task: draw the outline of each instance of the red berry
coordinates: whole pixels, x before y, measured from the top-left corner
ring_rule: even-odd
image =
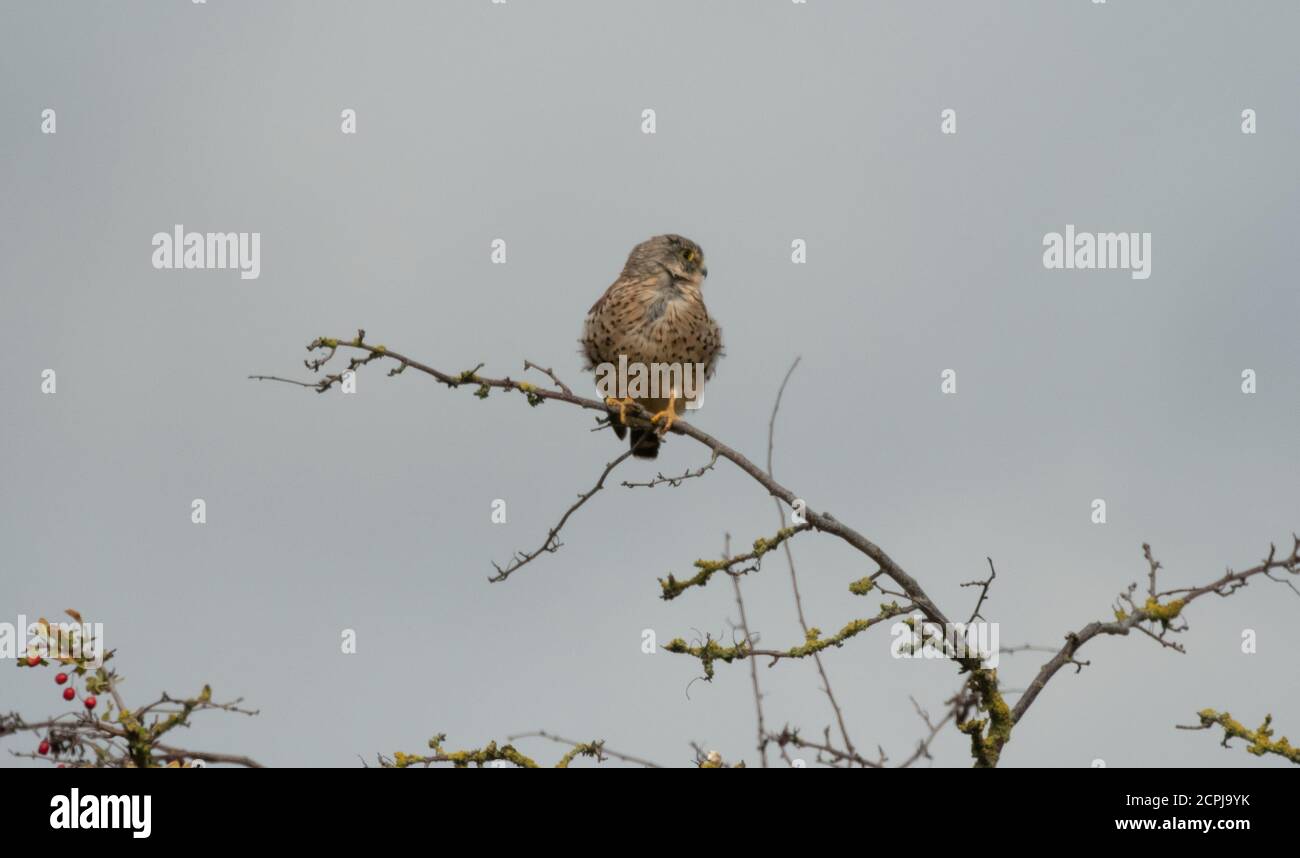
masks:
[[[55,678],[56,684],[61,685],[67,682],[68,678],[67,674],[62,672],[57,674]]]
[[[49,752],[50,748],[50,744],[47,740],[42,740],[38,747],[38,753],[41,755],[45,755]]]
[[[29,667],[35,667],[39,666],[41,662],[41,657],[34,655],[27,657],[27,663]]]
[[[75,690],[71,687],[67,687],[69,688],[64,689],[62,696],[65,701],[72,701],[75,697]]]
[[[83,703],[87,709],[92,709],[96,707],[97,701],[94,695],[89,696],[85,697]]]

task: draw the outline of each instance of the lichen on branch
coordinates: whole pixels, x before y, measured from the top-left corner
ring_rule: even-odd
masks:
[[[1250,754],[1261,757],[1271,754],[1278,755],[1296,764],[1300,764],[1300,748],[1293,746],[1285,736],[1279,739],[1273,739],[1274,732],[1271,726],[1272,716],[1266,715],[1264,722],[1253,731],[1234,719],[1227,711],[1220,713],[1212,709],[1203,709],[1198,714],[1200,725],[1181,729],[1208,729],[1217,726],[1223,729],[1224,735],[1222,742],[1223,747],[1229,747],[1229,740],[1235,738],[1243,739],[1249,743],[1245,750]]]

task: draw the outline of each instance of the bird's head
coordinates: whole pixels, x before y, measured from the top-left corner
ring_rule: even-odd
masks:
[[[625,272],[638,276],[668,273],[674,286],[689,285],[699,289],[708,273],[702,249],[694,242],[679,235],[667,234],[653,237],[637,245],[632,251],[625,266]]]

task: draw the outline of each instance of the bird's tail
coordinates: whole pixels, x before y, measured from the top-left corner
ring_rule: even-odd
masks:
[[[657,458],[660,445],[660,437],[653,428],[644,428],[630,427],[630,446],[633,456],[638,458],[653,459]]]

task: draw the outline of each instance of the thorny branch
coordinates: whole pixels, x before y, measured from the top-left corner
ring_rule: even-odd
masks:
[[[1278,755],[1296,764],[1300,764],[1300,748],[1292,746],[1285,736],[1277,740],[1273,740],[1272,716],[1267,714],[1262,725],[1255,730],[1250,730],[1232,718],[1229,712],[1219,713],[1211,709],[1205,709],[1198,713],[1200,724],[1191,726],[1177,725],[1178,729],[1189,730],[1201,730],[1219,726],[1225,731],[1221,745],[1227,749],[1230,738],[1244,739],[1250,743],[1246,749],[1248,753],[1260,757],[1270,754]]]
[[[643,487],[652,488],[658,485],[667,484],[674,488],[680,486],[685,480],[699,478],[715,467],[719,455],[715,452],[709,462],[696,469],[690,469],[678,477],[666,477],[660,471],[653,480],[640,482],[624,481],[621,485],[628,488]]]
[[[967,622],[968,625],[972,623],[977,619],[983,620],[985,619],[980,612],[988,593],[990,587],[996,576],[996,569],[991,558],[986,558],[988,562],[990,570],[990,574],[988,578],[976,581],[965,582],[960,585],[962,587],[981,587],[981,592],[978,600]]]
[[[660,579],[662,598],[666,601],[672,600],[691,587],[701,587],[707,584],[710,578],[719,571],[726,572],[734,577],[758,570],[761,565],[761,558],[768,552],[798,534],[810,529],[811,525],[805,523],[794,527],[782,528],[771,538],[761,538],[755,541],[750,552],[718,560],[703,559],[695,561],[695,567],[699,570],[697,574],[686,580],[678,580],[670,573],[667,579]]]
[[[873,760],[862,757],[857,751],[835,748],[831,741],[827,729],[821,742],[807,739],[801,736],[799,731],[788,726],[778,733],[770,733],[768,737],[770,741],[776,744],[784,754],[786,746],[817,751],[817,762],[833,766],[843,766],[850,767],[854,765],[866,768],[883,768],[887,759],[882,749],[878,758]],[[787,755],[787,762],[794,762],[789,760]]]
[[[822,638],[820,628],[809,627],[803,644],[783,650],[759,649],[753,647],[750,641],[744,640],[731,646],[724,646],[710,636],[706,636],[703,642],[696,645],[688,644],[683,638],[675,638],[663,647],[668,652],[693,656],[701,661],[707,681],[714,676],[714,662],[721,661],[727,663],[748,658],[763,657],[770,658],[769,667],[783,659],[797,659],[812,656],[830,647],[840,647],[849,639],[884,621],[906,614],[915,609],[915,605],[900,606],[896,602],[882,605],[879,613],[874,617],[849,621],[837,634]]]
[[[1189,603],[1209,593],[1225,597],[1246,586],[1251,578],[1262,575],[1272,580],[1290,583],[1273,577],[1272,572],[1282,571],[1294,576],[1300,574],[1300,537],[1293,536],[1293,549],[1288,557],[1278,558],[1275,546],[1270,546],[1269,555],[1261,563],[1240,572],[1229,571],[1211,584],[1200,587],[1174,589],[1150,595],[1142,606],[1137,606],[1132,599],[1133,586],[1119,598],[1127,608],[1115,608],[1115,620],[1110,622],[1093,622],[1066,636],[1066,642],[1051,660],[1045,663],[1012,710],[1012,723],[1018,722],[1053,676],[1067,664],[1080,664],[1074,657],[1076,652],[1091,639],[1100,635],[1126,635],[1135,628],[1165,646],[1183,652],[1181,645],[1166,639],[1167,634],[1187,629],[1185,617],[1181,626],[1173,626]],[[1154,591],[1156,587],[1155,578],[1159,565],[1152,557],[1149,545],[1143,544],[1143,550],[1150,567],[1149,590]],[[1159,633],[1143,627],[1142,622],[1161,627]],[[1174,595],[1182,597],[1161,603],[1158,597]]]
[[[553,734],[543,730],[512,735],[507,737],[507,741],[513,742],[525,738],[540,738],[573,748],[580,747],[582,743]],[[649,760],[609,749],[603,742],[600,743],[602,757],[620,760],[647,768],[662,768],[659,764]]]
[[[494,764],[511,764],[520,768],[541,768],[535,760],[521,753],[511,744],[498,746],[496,742],[490,742],[482,748],[460,751],[446,751],[441,744],[446,740],[446,734],[438,734],[429,740],[428,746],[434,753],[426,755],[417,755],[395,752],[391,758],[380,755],[377,760],[382,768],[430,767],[438,763],[450,763],[455,768],[482,767]],[[600,740],[586,743],[575,743],[559,760],[553,768],[568,768],[571,762],[579,756],[590,757],[602,763],[607,756]]]
[[[1273,550],[1265,562],[1242,572],[1230,572],[1205,587],[1156,592],[1157,565],[1144,545],[1150,568],[1147,600],[1139,606],[1132,597],[1136,584],[1119,597],[1127,609],[1117,609],[1115,622],[1094,622],[1066,636],[1066,643],[1042,668],[1012,709],[1004,700],[995,669],[985,667],[978,657],[952,655],[962,673],[968,674],[960,707],[953,710],[958,729],[969,738],[976,767],[995,767],[1012,730],[1052,677],[1067,664],[1082,666],[1074,654],[1093,637],[1104,634],[1126,634],[1134,628],[1165,646],[1182,652],[1182,646],[1167,637],[1186,629],[1186,622],[1175,623],[1188,603],[1210,592],[1223,597],[1245,586],[1250,578],[1258,574],[1296,589],[1290,581],[1274,577],[1273,572],[1300,573],[1299,538],[1288,559],[1276,559]],[[749,554],[717,561],[697,561],[698,574],[685,582],[661,581],[664,599],[672,599],[693,586],[701,586],[718,570],[735,576],[756,569],[757,565],[733,571],[736,565],[761,558],[762,554],[804,530],[814,530],[837,537],[876,564],[879,570],[852,585],[865,594],[882,574],[902,591],[878,587],[883,594],[905,597],[925,622],[945,629],[953,625],[916,579],[873,541],[828,513],[801,504],[803,524],[782,530],[773,541],[760,540]],[[363,329],[352,340],[322,337],[307,345],[309,351],[325,350],[324,356],[306,361],[307,368],[318,372],[344,347],[362,353],[349,359],[350,373],[373,361],[386,358],[397,363],[390,376],[413,368],[452,388],[473,384],[477,397],[486,398],[493,389],[523,393],[531,407],[555,400],[606,414],[606,403],[576,395],[550,371],[528,361],[524,370],[536,369],[546,374],[558,389],[542,389],[528,382],[479,375],[482,364],[460,373],[448,373],[381,346],[367,343]],[[704,470],[711,469],[718,456],[731,462],[782,504],[793,509],[798,496],[767,472],[727,445],[684,420],[674,421],[669,432],[690,438],[711,450],[714,458]],[[710,640],[693,649],[681,642],[679,649],[701,658],[709,675],[714,661],[765,655],[790,658],[793,651],[763,653],[750,648],[750,640],[729,648]],[[571,514],[603,486],[604,478],[627,454],[609,464],[593,489],[572,506],[536,553],[520,555],[491,579],[497,582],[541,554],[556,550],[558,532]],[[862,629],[850,632],[853,622],[838,635],[824,641],[810,627],[805,654],[814,654],[829,645],[839,645]],[[324,392],[343,382],[344,372],[325,375],[314,383],[290,382]],[[629,409],[630,423],[644,428],[652,425],[641,408]],[[971,582],[984,587],[971,618],[978,618],[994,574],[985,582]],[[854,752],[837,751],[838,757],[864,766],[872,763]],[[274,376],[249,376],[258,380],[291,381]],[[971,711],[986,713],[984,718],[966,720]],[[1162,603],[1160,597],[1181,596]]]
[[[603,488],[606,478],[616,467],[632,455],[632,451],[628,450],[606,465],[595,485],[588,491],[578,496],[578,500],[568,508],[556,525],[551,528],[543,544],[537,549],[529,553],[517,552],[514,558],[504,567],[493,563],[497,573],[488,580],[495,582],[504,580],[520,568],[544,553],[553,553],[560,548],[559,534],[572,514]]]

